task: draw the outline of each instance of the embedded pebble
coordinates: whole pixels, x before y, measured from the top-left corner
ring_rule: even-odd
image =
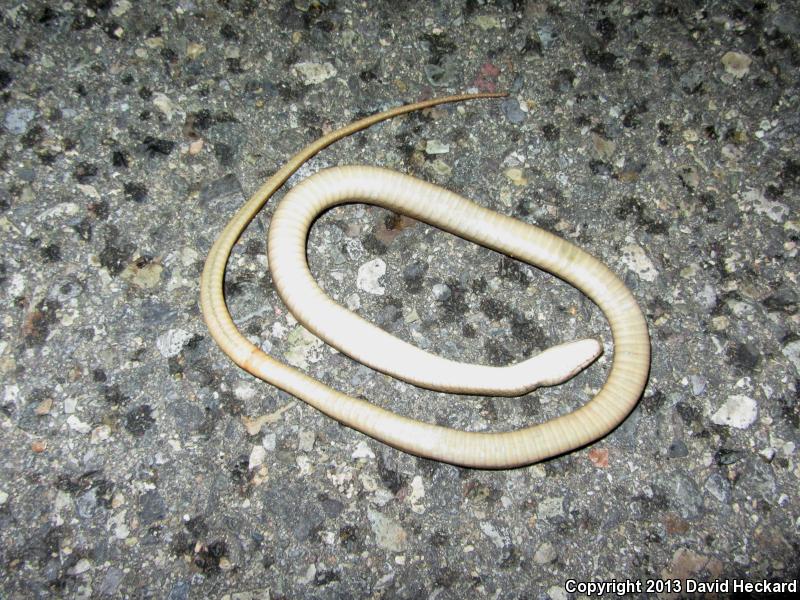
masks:
[[[501,103],[502,110],[505,116],[508,121],[513,124],[520,124],[524,122],[526,118],[526,113],[522,110],[518,101],[516,98],[508,98]]]
[[[306,430],[300,433],[298,437],[298,450],[305,452],[309,452],[313,449],[316,438],[316,434],[312,431]]]
[[[772,220],[778,223],[782,223],[789,214],[789,209],[786,205],[779,202],[770,200],[765,197],[763,191],[756,189],[751,189],[742,194],[742,198],[746,202],[745,206],[751,206],[756,213],[765,215]]]
[[[731,492],[731,484],[726,478],[719,473],[713,473],[707,478],[704,488],[720,503],[727,504],[730,502]]]
[[[262,465],[266,457],[266,450],[263,445],[254,445],[249,456],[248,465],[248,470],[252,470]]]
[[[448,153],[450,149],[449,145],[444,144],[437,140],[428,140],[426,143],[425,153],[431,155],[444,154]]]
[[[5,116],[4,123],[5,127],[10,133],[20,135],[26,131],[30,122],[36,117],[36,111],[29,108],[15,108],[8,111]]]
[[[257,397],[258,391],[255,386],[248,382],[238,382],[233,391],[236,398],[243,401],[248,402],[253,400]]]
[[[545,542],[539,546],[534,555],[533,559],[536,564],[544,565],[542,564],[548,564],[557,559],[557,553],[555,548],[550,542]]]
[[[432,287],[432,292],[437,301],[441,302],[445,302],[449,300],[452,296],[452,292],[446,284],[438,283]]]
[[[180,328],[171,329],[159,336],[156,340],[156,346],[161,354],[165,358],[171,358],[176,356],[180,353],[187,342],[192,338],[192,334]]]
[[[440,159],[437,159],[430,164],[434,171],[439,175],[443,177],[449,177],[452,173],[452,168],[447,163]]]
[[[420,503],[425,496],[425,491],[423,481],[421,476],[417,475],[412,480],[410,484],[410,492],[408,498],[409,502],[411,503],[412,511],[418,514],[421,514],[425,512],[425,506]]]
[[[351,458],[358,459],[374,459],[375,455],[373,451],[365,441],[360,441],[357,445],[355,450],[351,453]]]
[[[63,401],[63,410],[64,414],[72,414],[76,411],[78,400],[75,396],[67,396]]]
[[[783,347],[782,352],[794,367],[798,375],[800,375],[800,340],[796,340]]]
[[[552,586],[547,589],[547,596],[552,600],[568,600],[569,597],[566,592],[564,588],[560,586]]]
[[[329,62],[324,63],[302,62],[294,65],[293,69],[300,77],[304,84],[309,85],[319,84],[336,75],[338,70]]]
[[[154,94],[152,102],[157,109],[165,115],[168,121],[172,119],[177,109],[175,105],[169,97],[162,93]]]
[[[261,442],[263,447],[268,451],[274,451],[277,446],[277,437],[275,433],[266,433],[263,437]]]
[[[492,29],[498,29],[502,27],[502,23],[500,19],[496,16],[492,15],[480,15],[474,18],[475,24],[480,28],[485,31]]]
[[[482,521],[479,525],[481,530],[491,541],[498,549],[502,549],[506,544],[504,537],[492,523],[487,521]]]
[[[383,295],[386,289],[380,284],[379,280],[386,272],[386,263],[379,257],[360,266],[358,271],[357,282],[357,287],[363,291],[375,295]]]
[[[456,65],[453,61],[448,60],[439,65],[433,64],[428,64],[424,65],[423,70],[427,80],[432,86],[439,87],[445,87],[451,85],[458,80],[459,74]]]
[[[514,167],[507,169],[504,173],[507,178],[516,186],[523,187],[528,184],[528,179],[524,175],[524,173],[522,169]]]
[[[656,280],[658,272],[655,266],[642,247],[636,244],[629,244],[622,247],[621,251],[622,255],[620,262],[627,267],[645,281],[652,282]]]
[[[565,516],[564,515],[564,498],[559,496],[560,497],[550,497],[546,498],[539,503],[538,512],[538,517],[541,519],[553,519]]]
[[[307,369],[309,364],[318,362],[322,357],[321,349],[325,343],[299,324],[287,337],[287,350],[284,355],[287,362],[292,365],[302,369]]]
[[[361,305],[360,296],[355,292],[347,296],[345,300],[345,304],[350,311],[355,311],[360,308]]]
[[[91,430],[91,426],[84,422],[74,415],[72,415],[67,419],[67,423],[70,428],[75,431],[82,434],[88,434]]]
[[[697,485],[691,477],[682,473],[678,473],[669,481],[670,503],[678,512],[683,519],[692,521],[700,518],[703,513],[703,497]]]
[[[692,394],[695,396],[700,396],[704,395],[706,388],[708,384],[706,378],[700,375],[690,375],[690,380],[692,388]]]
[[[599,158],[606,160],[610,160],[613,156],[616,150],[616,143],[612,140],[607,139],[604,137],[593,133],[591,138],[593,146]]]
[[[130,0],[117,0],[111,10],[111,13],[116,17],[120,17],[124,15],[129,11],[132,6]]]
[[[395,520],[373,509],[368,509],[367,514],[376,542],[379,547],[392,552],[403,552],[406,548],[408,544],[408,537],[404,528]]]
[[[748,55],[733,51],[731,51],[724,54],[721,60],[727,72],[737,78],[743,78],[749,71],[752,60]]]
[[[757,404],[755,400],[744,395],[732,395],[727,400],[712,416],[711,419],[715,424],[733,427],[740,429],[746,429],[754,423],[757,417]]]

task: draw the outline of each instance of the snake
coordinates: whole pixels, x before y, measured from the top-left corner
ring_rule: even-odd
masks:
[[[466,431],[410,418],[335,389],[292,366],[275,359],[245,337],[237,327],[226,305],[224,290],[225,270],[234,245],[265,204],[301,166],[330,144],[389,119],[442,104],[508,96],[501,92],[485,92],[439,97],[402,105],[358,120],[327,133],[292,156],[240,207],[212,244],[200,278],[200,307],[209,332],[221,350],[240,368],[299,399],[346,426],[409,454],[464,467],[495,469],[521,467],[573,451],[601,439],[622,423],[640,400],[650,373],[650,341],[646,320],[634,296],[618,276],[599,260],[570,242],[536,226],[483,207],[444,188],[382,167],[346,166],[323,169],[294,186],[276,207],[269,227],[267,251],[269,269],[278,294],[299,323],[315,335],[361,363],[419,386],[449,393],[515,396],[525,394],[538,386],[559,384],[592,363],[602,351],[602,345],[594,339],[563,343],[522,362],[504,367],[464,364],[436,356],[399,339],[332,301],[313,279],[307,263],[306,246],[309,229],[319,214],[333,206],[355,202],[371,204],[405,215],[548,272],[577,288],[599,307],[609,325],[613,342],[613,357],[605,383],[593,398],[569,413],[512,431]]]

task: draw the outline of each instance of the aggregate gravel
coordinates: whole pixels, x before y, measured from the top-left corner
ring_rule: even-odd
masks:
[[[800,18],[792,1],[446,0],[439,2],[322,0],[6,1],[0,11],[0,598],[431,598],[575,598],[566,581],[797,581],[800,538],[798,242],[800,194]],[[332,128],[402,102],[466,90],[509,90],[509,98],[444,106],[396,119],[336,144],[305,165],[300,176],[340,163],[380,165],[436,182],[481,204],[559,234],[588,250],[620,275],[638,299],[651,329],[653,356],[649,383],[637,408],[616,431],[587,448],[526,468],[498,472],[463,469],[403,454],[342,426],[234,366],[209,337],[198,307],[199,275],[209,247],[233,211],[291,154]],[[483,364],[509,364],[562,341],[599,335],[606,355],[571,382],[521,398],[499,399],[429,393],[360,366],[307,333],[283,308],[269,276],[265,237],[272,201],[239,241],[229,265],[225,293],[238,326],[263,349],[339,389],[410,416],[469,430],[508,430],[563,414],[588,401],[603,384],[614,348],[601,312],[576,290],[541,271],[388,211],[356,204],[331,210],[312,228],[308,252],[313,273],[333,298],[403,339],[448,358]],[[637,597],[681,597],[664,588]]]

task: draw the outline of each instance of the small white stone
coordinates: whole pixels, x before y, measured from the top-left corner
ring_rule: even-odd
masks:
[[[254,399],[257,395],[257,391],[255,387],[249,383],[245,382],[239,382],[234,389],[234,396],[238,399],[244,401],[249,401]]]
[[[619,261],[639,276],[643,281],[654,282],[658,275],[658,272],[654,264],[645,252],[643,248],[636,244],[628,244],[622,248],[622,257]]]
[[[406,549],[408,541],[406,532],[402,526],[396,521],[373,509],[368,509],[367,514],[376,542],[379,547],[392,552],[401,552]]]
[[[688,129],[683,131],[683,137],[685,141],[691,143],[699,141],[699,136],[696,130],[692,129]]]
[[[377,258],[364,264],[359,269],[357,279],[357,286],[361,290],[374,295],[383,295],[386,289],[380,285],[379,280],[386,272],[386,264],[381,258]]]
[[[357,444],[356,448],[351,455],[352,458],[357,459],[374,459],[375,455],[366,442],[362,441]]]
[[[499,17],[492,15],[479,15],[474,18],[474,23],[480,28],[485,31],[492,29],[498,29],[502,28],[502,22]]]
[[[262,441],[262,445],[266,451],[275,451],[277,444],[277,437],[275,433],[268,433],[263,436]]]
[[[76,416],[72,415],[73,416],[68,417],[67,422],[68,426],[73,430],[79,432],[77,433],[86,434],[91,431],[91,426],[88,424],[82,421]]]
[[[118,0],[111,9],[111,13],[116,17],[120,17],[127,13],[130,9],[132,5],[129,0]]]
[[[546,542],[539,546],[539,547],[536,551],[533,558],[535,563],[542,565],[553,562],[557,557],[556,551],[552,544]]]
[[[182,329],[171,329],[157,338],[156,342],[156,346],[164,358],[171,358],[176,356],[180,353],[184,346],[191,338],[192,334]]]
[[[10,298],[21,296],[25,288],[25,278],[21,273],[17,272],[12,275],[10,282],[7,286],[7,293]]]
[[[319,84],[336,75],[337,71],[331,63],[302,62],[295,65],[293,69],[296,73],[303,81],[307,85]]]
[[[310,564],[303,575],[296,578],[298,582],[303,585],[307,585],[314,581],[317,571],[315,564]]]
[[[36,111],[30,108],[23,107],[9,110],[6,114],[4,124],[7,130],[14,134],[20,135],[26,131],[29,123],[36,117]]]
[[[107,440],[111,435],[111,430],[110,426],[104,424],[96,427],[92,430],[91,438],[91,442],[94,444]]]
[[[315,435],[313,431],[304,430],[300,433],[298,437],[298,450],[305,452],[310,452],[313,448],[315,441]]]
[[[425,153],[430,155],[447,154],[450,150],[449,145],[443,143],[438,140],[428,140],[426,143]]]
[[[261,445],[257,445],[252,448],[251,453],[249,458],[248,469],[252,470],[262,465],[266,457],[266,449]]]
[[[70,571],[74,575],[79,575],[88,571],[92,569],[92,565],[90,561],[86,559],[80,559]]]
[[[765,215],[777,223],[782,223],[789,214],[789,208],[782,203],[770,200],[765,197],[763,191],[756,189],[751,189],[742,194],[742,199],[746,202],[745,207],[749,204],[756,213]]]
[[[547,593],[551,600],[567,600],[568,596],[565,590],[558,586],[553,586],[547,589]]]
[[[77,398],[71,396],[64,399],[63,404],[63,413],[69,415],[75,413],[77,406]]]
[[[491,523],[487,521],[482,521],[484,522],[480,522],[479,527],[483,533],[487,536],[498,549],[502,549],[505,544],[503,537],[498,531],[496,527]]]
[[[347,308],[352,311],[355,311],[360,308],[361,304],[360,300],[360,296],[354,292],[347,297],[345,301]]]
[[[734,427],[740,429],[746,429],[754,423],[757,417],[757,404],[755,400],[745,395],[732,395],[727,400],[712,416],[711,419],[715,424]]]
[[[737,78],[741,78],[748,73],[752,60],[748,55],[742,53],[730,51],[726,53],[721,60],[727,72]]]
[[[412,511],[418,514],[423,514],[425,511],[425,507],[421,503],[422,499],[425,495],[425,490],[421,476],[417,475],[412,480],[410,485],[411,491],[408,497],[412,507]]]
[[[3,396],[6,404],[17,404],[20,399],[20,390],[18,385],[14,384],[10,384],[5,387]]]
[[[769,447],[760,451],[759,454],[763,457],[768,461],[772,461],[776,453],[775,449],[771,447]]]
[[[325,343],[303,327],[298,325],[289,335],[287,339],[288,344],[288,348],[284,355],[285,358],[288,363],[303,370],[307,369],[309,364],[319,362],[322,357],[322,349]]]
[[[793,365],[797,373],[800,375],[800,340],[796,340],[786,345],[782,350],[782,352],[786,357]]]
[[[167,120],[171,120],[177,109],[175,105],[168,96],[162,93],[155,93],[153,97],[153,105],[166,116]]]
[[[563,501],[563,497],[548,497],[540,502],[538,508],[538,515],[539,519],[550,519],[564,516]]]
[[[7,501],[9,496],[7,492],[0,490],[0,506],[4,505]]]
[[[62,202],[51,208],[40,213],[37,217],[37,221],[41,222],[62,217],[77,215],[80,209],[78,203],[68,202]]]

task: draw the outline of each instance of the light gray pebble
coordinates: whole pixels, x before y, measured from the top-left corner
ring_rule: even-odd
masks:
[[[520,124],[525,121],[526,115],[521,109],[518,101],[514,98],[508,98],[502,102],[501,106],[505,116],[508,121],[513,124]]]
[[[121,569],[112,566],[107,570],[97,591],[100,596],[113,596],[116,594],[124,575],[123,571]]]
[[[674,476],[670,483],[670,495],[672,504],[682,518],[692,521],[700,518],[703,513],[703,499],[697,485],[692,478],[685,474],[679,473]]]
[[[87,519],[93,516],[97,503],[96,494],[94,489],[91,489],[86,492],[77,498],[76,503],[76,509],[79,516]]]
[[[21,135],[27,130],[29,124],[36,116],[36,111],[30,108],[24,107],[19,108],[15,108],[8,111],[5,116],[4,123],[5,128],[12,134]]]
[[[306,430],[300,433],[298,437],[298,450],[305,452],[309,452],[313,449],[316,437],[314,432]]]
[[[553,545],[545,541],[535,552],[533,559],[535,563],[541,565],[553,562],[557,557],[557,553]]]
[[[450,289],[447,285],[440,283],[433,285],[432,290],[433,294],[437,301],[441,302],[445,302],[451,298],[452,294]]]
[[[692,394],[695,396],[701,396],[705,394],[706,387],[708,383],[704,376],[698,375],[692,375],[690,378],[692,389]]]

